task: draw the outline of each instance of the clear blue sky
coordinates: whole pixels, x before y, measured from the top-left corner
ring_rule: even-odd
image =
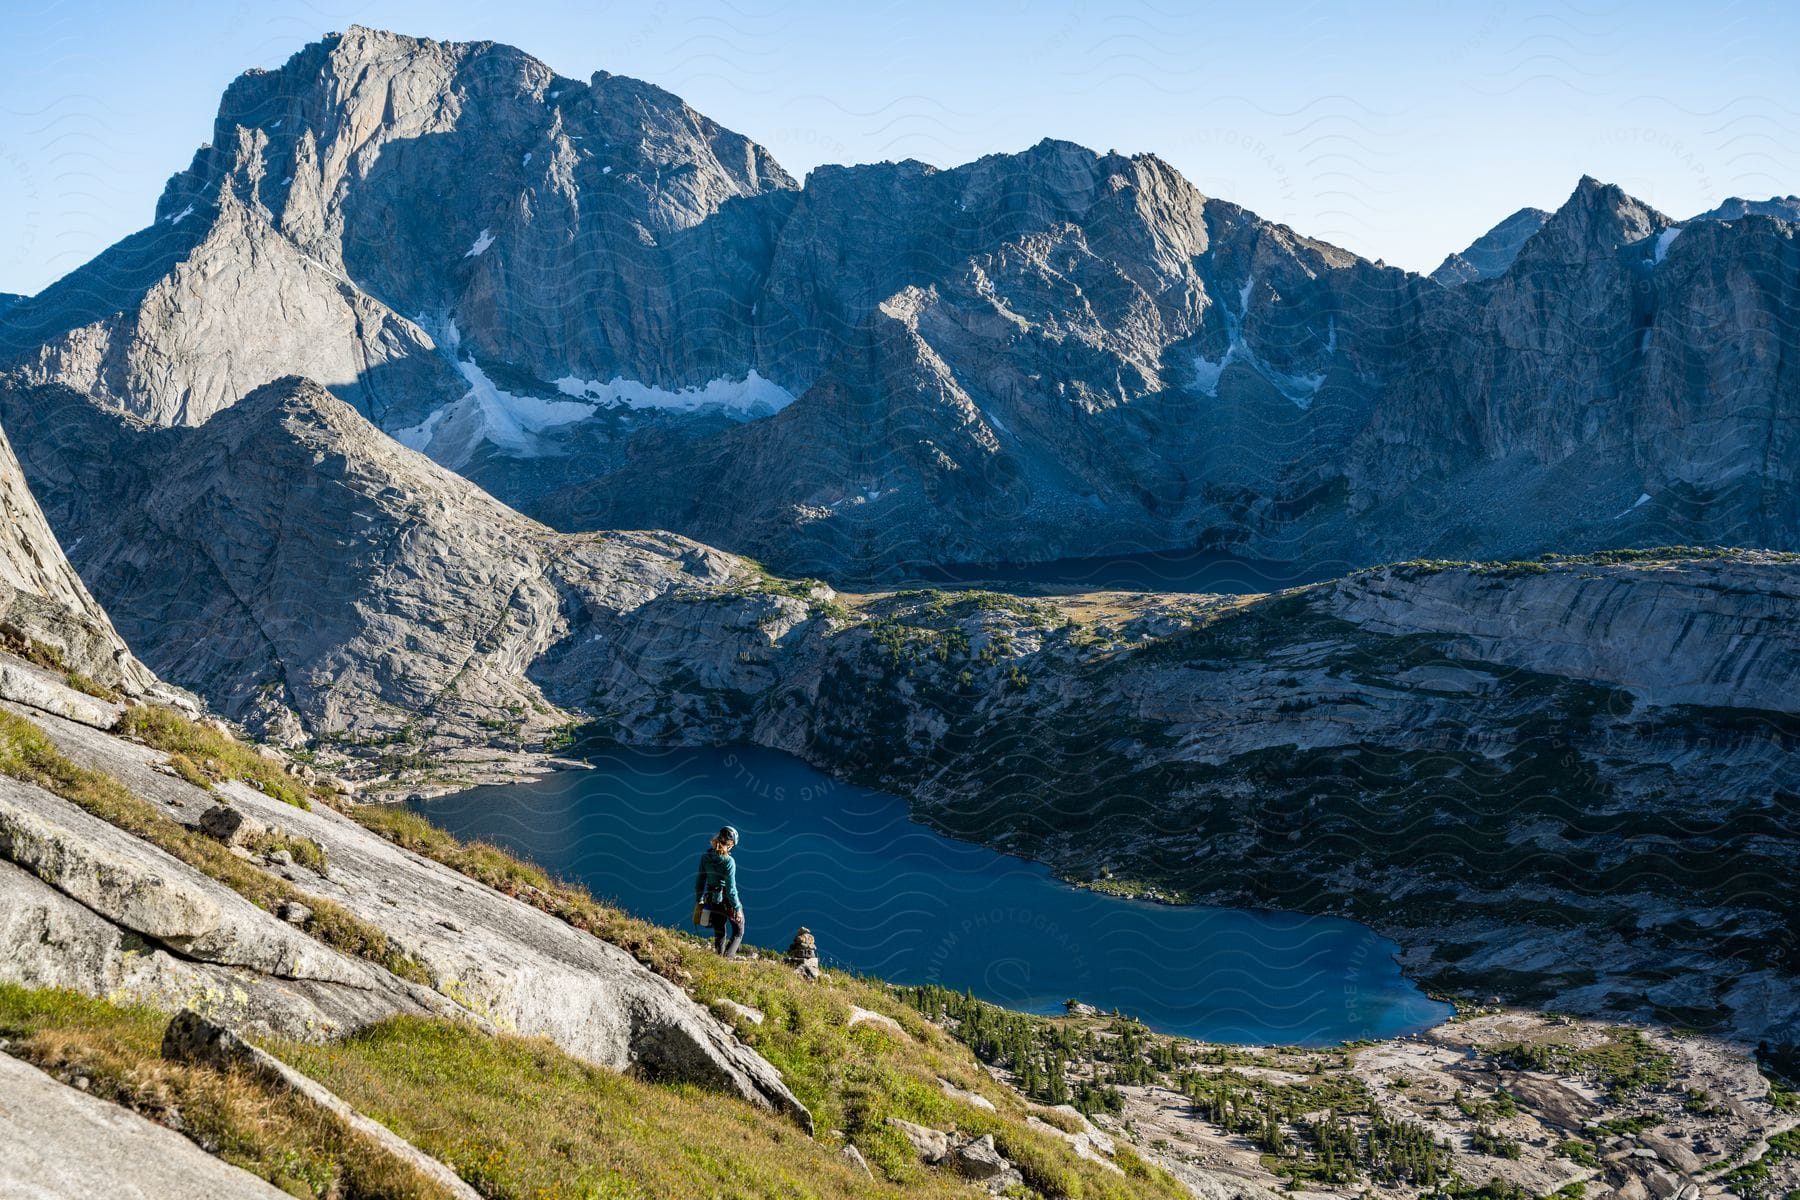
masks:
[[[678,93],[703,112],[761,142],[796,176],[817,164],[913,157],[946,166],[1055,135],[1102,149],[1158,152],[1202,189],[1369,256],[1424,270],[1521,205],[1558,205],[1583,172],[1614,182],[1674,216],[1690,216],[1729,195],[1767,196],[1800,191],[1800,90],[1795,87],[1800,4],[1507,0],[1431,3],[1181,3],[1177,0],[980,0],[836,3],[771,0],[480,0],[194,0],[190,3],[7,0],[0,60],[0,290],[33,292],[148,220],[162,184],[208,136],[219,92],[244,67],[273,67],[320,33],[358,23],[445,39],[513,42],[575,78],[599,68],[649,79]]]

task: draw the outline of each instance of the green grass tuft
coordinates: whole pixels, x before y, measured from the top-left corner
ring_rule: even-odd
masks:
[[[114,731],[181,758],[172,766],[192,783],[240,780],[274,798],[303,809],[311,808],[307,787],[284,772],[281,765],[227,735],[193,721],[168,708],[154,705],[133,705],[123,714]]]

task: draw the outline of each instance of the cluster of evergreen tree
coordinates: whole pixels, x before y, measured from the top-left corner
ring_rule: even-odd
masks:
[[[1049,1105],[1072,1104],[1086,1114],[1121,1111],[1124,1102],[1116,1087],[1120,1083],[1150,1083],[1158,1077],[1155,1067],[1144,1061],[1154,1039],[1145,1025],[1118,1017],[1105,1032],[1014,1012],[935,984],[899,989],[900,997],[929,1019],[944,1024],[984,1062],[1010,1070],[1016,1088],[1030,1098]],[[1071,1072],[1073,1064],[1085,1065],[1085,1070]]]
[[[1179,1089],[1190,1098],[1196,1112],[1215,1125],[1241,1136],[1276,1161],[1275,1168],[1293,1180],[1346,1183],[1365,1173],[1381,1182],[1432,1186],[1447,1176],[1451,1157],[1423,1125],[1384,1116],[1360,1082],[1338,1078],[1316,1084],[1276,1084],[1231,1072],[1183,1071],[1178,1077]]]
[[[947,1027],[984,1062],[1011,1071],[1018,1090],[1047,1105],[1070,1103],[1085,1113],[1121,1111],[1120,1087],[1162,1084],[1186,1094],[1197,1114],[1224,1130],[1244,1137],[1273,1160],[1270,1165],[1296,1186],[1303,1181],[1343,1184],[1366,1176],[1379,1183],[1432,1187],[1447,1195],[1477,1195],[1450,1171],[1450,1154],[1423,1125],[1385,1115],[1363,1083],[1346,1075],[1324,1075],[1315,1062],[1316,1080],[1291,1084],[1250,1077],[1229,1067],[1242,1053],[1158,1036],[1140,1022],[1115,1014],[1103,1024],[1061,1022],[1008,1010],[977,999],[971,994],[930,985],[899,989],[900,997],[928,1018]],[[1488,1100],[1483,1113],[1502,1107]]]

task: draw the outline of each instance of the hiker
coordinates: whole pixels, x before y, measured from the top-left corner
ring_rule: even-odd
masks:
[[[713,836],[709,848],[701,858],[696,881],[696,902],[694,921],[695,925],[712,926],[714,952],[728,958],[735,956],[744,937],[745,919],[736,883],[736,864],[729,854],[739,840],[737,830],[727,824]]]

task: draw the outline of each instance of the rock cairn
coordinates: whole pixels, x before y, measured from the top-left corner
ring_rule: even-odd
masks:
[[[821,967],[817,952],[815,939],[809,928],[801,927],[796,934],[786,953],[785,960],[792,967],[804,978],[815,980],[821,976]]]

